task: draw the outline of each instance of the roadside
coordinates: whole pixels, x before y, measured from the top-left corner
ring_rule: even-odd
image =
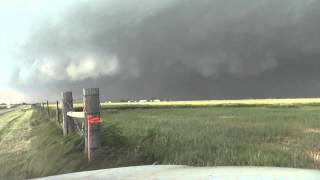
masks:
[[[21,108],[14,111],[5,113],[0,116],[0,179],[23,179],[44,176],[50,174],[58,174],[61,172],[71,172],[77,169],[81,169],[78,164],[85,164],[82,157],[83,155],[81,149],[77,150],[74,145],[79,138],[75,136],[66,138],[62,137],[60,131],[53,122],[51,122],[46,119],[41,118],[41,112],[35,109],[25,109]]]
[[[6,109],[8,108],[4,109],[0,109],[0,115],[10,112],[20,109],[25,108],[22,106],[18,106],[13,108],[10,108]]]
[[[76,133],[70,135],[66,137],[62,137],[62,131],[60,128],[54,121],[48,120],[44,112],[36,108],[28,109],[23,108],[0,115],[0,179],[24,179],[54,175],[101,168],[107,168],[99,161],[88,164],[87,157],[83,150],[83,139]],[[104,158],[109,159],[115,154],[107,154]],[[108,166],[116,165],[116,163],[108,161]],[[109,136],[113,136],[109,131]],[[104,154],[106,152],[100,152]]]
[[[0,117],[0,169],[1,167],[0,174],[0,179],[21,179],[25,177],[25,174],[23,173],[27,167],[25,166],[27,161],[27,153],[30,148],[30,139],[31,127],[29,123],[26,123],[27,120],[31,118],[33,112],[32,110],[24,111],[17,110],[15,111],[6,113]]]

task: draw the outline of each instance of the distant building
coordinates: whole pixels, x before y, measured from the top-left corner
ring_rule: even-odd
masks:
[[[150,99],[149,102],[160,102],[161,100],[157,98],[154,98],[154,97]]]
[[[146,100],[139,100],[140,103],[147,102],[149,101]]]

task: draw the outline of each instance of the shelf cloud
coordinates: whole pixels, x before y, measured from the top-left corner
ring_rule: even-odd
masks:
[[[30,82],[36,82],[41,92],[54,94],[65,89],[76,89],[81,87],[100,86],[106,99],[116,99],[158,97],[160,98],[175,99],[250,98],[279,97],[311,97],[318,96],[320,89],[318,78],[320,74],[316,67],[320,67],[319,55],[320,49],[320,1],[313,0],[241,0],[235,1],[213,0],[178,0],[168,1],[132,0],[122,1],[108,0],[110,1],[92,1],[76,5],[64,13],[39,25],[30,36],[22,50],[23,62],[15,77],[15,85],[22,89],[30,89]]]

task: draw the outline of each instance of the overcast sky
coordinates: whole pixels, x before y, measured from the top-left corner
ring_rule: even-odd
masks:
[[[154,97],[164,99],[192,100],[199,99],[283,98],[306,97],[320,97],[320,59],[320,1],[312,0],[229,0],[123,0],[62,0],[56,1],[46,0],[0,1],[0,20],[1,24],[0,39],[0,101],[10,102],[23,101],[58,100],[61,91],[72,90],[77,98],[81,97],[81,89],[85,87],[101,87],[101,100],[144,99]]]
[[[42,23],[49,20],[53,20],[59,16],[65,10],[75,5],[75,2],[85,2],[80,0],[57,0],[53,1],[49,0],[0,0],[0,25],[1,29],[0,34],[0,102],[5,102],[12,103],[17,101],[32,100],[34,97],[28,97],[28,95],[23,89],[19,89],[13,86],[19,80],[13,77],[25,58],[20,55],[24,45],[34,30]]]

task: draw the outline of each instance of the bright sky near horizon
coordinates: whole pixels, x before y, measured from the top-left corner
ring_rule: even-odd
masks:
[[[49,17],[54,19],[55,15],[58,17],[60,12],[67,8],[71,5],[80,1],[74,0],[54,0],[56,1],[48,0],[0,0],[0,20],[1,24],[0,39],[0,102],[13,103],[28,100],[26,96],[23,92],[19,92],[18,90],[11,86],[12,76],[21,61],[19,58],[19,50],[33,29],[40,23],[44,21]]]

